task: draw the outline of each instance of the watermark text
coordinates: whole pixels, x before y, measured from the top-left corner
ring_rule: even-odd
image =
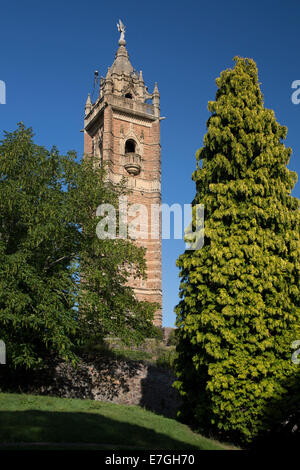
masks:
[[[153,240],[161,238],[170,240],[172,238],[185,241],[187,250],[196,250],[201,249],[204,243],[204,208],[203,204],[196,204],[196,205],[175,203],[170,206],[167,204],[159,204],[153,203],[149,205],[139,204],[129,204],[127,196],[120,196],[118,210],[112,204],[103,204],[99,205],[96,212],[96,216],[101,218],[97,225],[96,230],[97,237],[102,240],[107,238],[112,239],[119,238],[137,240]]]
[[[0,104],[6,104],[6,85],[4,81],[0,80]]]

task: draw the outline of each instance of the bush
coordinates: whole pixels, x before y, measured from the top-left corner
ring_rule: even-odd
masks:
[[[178,343],[176,329],[172,329],[168,337],[167,344],[167,346],[176,346]]]
[[[159,356],[156,361],[156,365],[161,368],[166,369],[172,369],[173,371],[174,365],[175,360],[177,356],[177,354],[175,348],[169,348],[171,349],[164,350]]]

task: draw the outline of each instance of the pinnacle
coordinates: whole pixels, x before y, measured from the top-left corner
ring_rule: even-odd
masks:
[[[89,92],[86,102],[85,107],[86,112],[87,112],[91,109],[92,105],[90,94]]]
[[[155,84],[153,94],[154,96],[154,94],[159,96],[159,91],[157,86],[157,82],[155,82]]]

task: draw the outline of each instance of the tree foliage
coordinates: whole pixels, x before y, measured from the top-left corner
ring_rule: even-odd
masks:
[[[297,180],[296,174],[287,168],[292,151],[283,144],[288,129],[278,124],[273,111],[264,108],[255,62],[251,59],[235,58],[235,68],[223,71],[216,81],[218,88],[215,101],[208,102],[210,114],[203,146],[196,154],[197,168],[193,175],[196,186],[196,195],[193,204],[205,204],[205,235],[203,248],[196,251],[187,251],[179,257],[177,264],[180,269],[180,302],[176,308],[179,344],[176,366],[178,379],[176,385],[185,401],[180,416],[193,418],[201,430],[244,442],[252,439],[271,425],[271,403],[283,401],[299,367],[291,362],[291,343],[300,338],[299,264],[300,258],[300,226],[299,201],[290,194]]]
[[[6,344],[9,365],[33,367],[41,363],[49,354],[54,353],[68,360],[76,360],[75,346],[81,340],[92,335],[104,336],[111,333],[128,342],[142,340],[145,336],[154,334],[152,319],[156,305],[137,301],[132,289],[126,285],[130,275],[145,276],[144,251],[126,240],[98,240],[95,228],[99,218],[95,216],[97,208],[102,202],[116,204],[118,195],[124,191],[123,187],[104,184],[105,171],[89,158],[79,162],[74,151],[62,157],[54,146],[50,152],[34,143],[32,130],[20,124],[16,132],[6,133],[0,145],[0,337]]]

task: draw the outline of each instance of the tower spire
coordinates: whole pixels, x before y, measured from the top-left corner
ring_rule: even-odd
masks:
[[[126,48],[125,33],[125,27],[121,20],[117,24],[118,31],[120,32],[119,47],[116,53],[114,62],[111,67],[111,74],[115,73],[120,74],[124,73],[130,76],[134,71],[134,70],[130,62],[128,53]]]

